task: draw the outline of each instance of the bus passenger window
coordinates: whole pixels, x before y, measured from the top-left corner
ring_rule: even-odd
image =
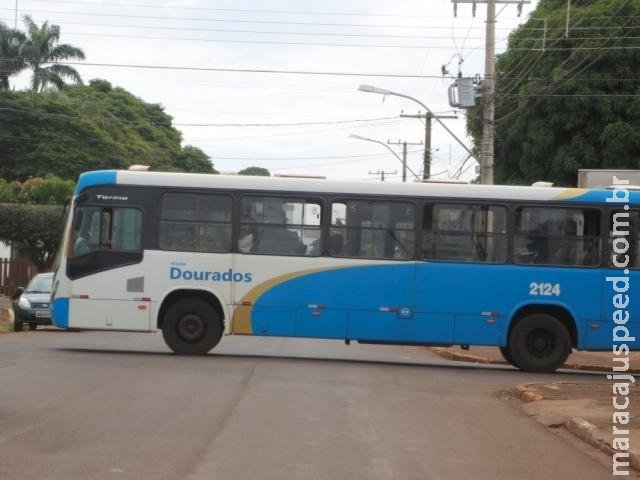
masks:
[[[507,253],[507,210],[504,206],[469,204],[428,204],[424,206],[423,221],[422,255],[424,259],[492,263],[502,263],[506,261]]]
[[[262,197],[246,196],[241,199],[240,231],[237,248],[242,253],[253,253],[260,254],[317,256],[321,254],[321,205],[315,202],[302,199],[275,197]]]
[[[406,260],[413,258],[415,245],[415,208],[412,204],[405,202],[394,202],[355,200],[333,202],[332,207],[332,219],[329,237],[329,253],[334,256],[361,258]]]
[[[601,242],[600,211],[593,209],[550,207],[520,207],[515,210],[514,219],[514,263],[525,264],[591,266],[599,265],[600,261]]]
[[[231,248],[231,242],[232,224],[231,220],[232,208],[232,201],[230,196],[218,194],[184,193],[176,193],[172,192],[163,194],[161,204],[161,218],[159,228],[159,247],[164,250],[206,252],[219,253],[228,252]]]

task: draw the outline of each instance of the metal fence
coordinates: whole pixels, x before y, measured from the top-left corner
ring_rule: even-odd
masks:
[[[12,295],[17,287],[26,285],[31,278],[38,273],[38,269],[30,260],[22,258],[9,259],[7,258],[0,258],[0,294],[5,295]]]

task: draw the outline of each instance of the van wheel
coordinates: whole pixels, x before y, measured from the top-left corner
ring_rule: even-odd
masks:
[[[15,332],[19,332],[23,331],[23,321],[17,318],[17,315],[15,315],[14,326],[14,330]]]
[[[162,329],[164,340],[174,353],[186,355],[203,355],[210,351],[219,341],[223,332],[222,322],[213,306],[208,302],[198,299],[185,299],[177,302],[168,309],[164,317]]]
[[[517,367],[527,372],[553,372],[564,364],[571,351],[572,345],[568,330],[556,317],[546,314],[532,314],[521,319],[513,328],[509,336],[508,353]]]

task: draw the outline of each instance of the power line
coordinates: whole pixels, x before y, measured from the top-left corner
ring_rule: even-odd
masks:
[[[434,40],[446,40],[449,38],[444,36],[408,35],[375,34],[357,33],[312,32],[288,31],[276,31],[229,29],[205,28],[136,25],[113,24],[63,21],[65,25],[100,27],[131,29],[139,30],[142,29],[164,31],[162,30],[189,32],[226,33],[255,34],[286,35],[298,36],[335,37],[376,38],[394,38],[411,39]],[[468,37],[472,40],[484,40],[484,37]],[[506,36],[501,40],[507,41]],[[102,34],[108,36],[113,34]],[[144,36],[141,38],[150,38]]]
[[[73,35],[95,37],[140,39],[159,40],[219,43],[269,45],[294,46],[299,46],[306,47],[310,46],[325,47],[330,47],[371,48],[415,49],[425,50],[425,45],[397,44],[375,44],[343,43],[313,42],[280,41],[272,40],[242,40],[198,38],[172,37],[144,35],[124,34],[113,34],[65,31],[66,36]],[[440,46],[430,46],[429,48],[445,50],[449,50],[451,46],[444,45]]]
[[[391,18],[389,17],[406,18],[449,18],[444,16],[440,17],[432,15],[411,15],[389,14],[376,14],[361,12],[339,12],[299,10],[248,9],[241,9],[202,7],[173,6],[144,4],[137,4],[127,3],[126,5],[121,3],[95,2],[89,2],[69,0],[29,0],[34,3],[61,4],[74,4],[117,7],[140,8],[150,8],[154,9],[165,8],[177,10],[185,10],[227,12],[242,13],[265,13],[295,15],[315,15],[338,16],[355,16],[376,17]]]
[[[354,123],[387,120],[397,119],[399,117],[381,117],[377,118],[347,120],[325,121],[307,122],[285,123],[174,123],[173,125],[178,126],[201,127],[273,127],[294,126],[317,125],[328,125],[335,124]]]
[[[81,16],[122,18],[158,20],[181,20],[195,22],[228,23],[257,24],[286,25],[323,26],[335,26],[357,28],[407,28],[424,30],[425,25],[404,25],[382,24],[347,23],[285,21],[254,20],[236,19],[205,18],[199,17],[181,17],[161,16],[107,13],[90,12],[92,13],[66,11],[46,10],[34,9],[30,12],[50,14],[57,14]],[[5,11],[14,12],[14,9],[4,8],[0,8],[0,11]],[[439,28],[443,29],[447,27],[437,25],[429,28]],[[511,30],[511,27],[503,27],[504,30]]]
[[[358,77],[410,78],[418,78],[425,79],[429,78],[442,79],[441,75],[394,74],[363,72],[343,72],[321,71],[289,70],[267,69],[248,68],[244,69],[238,68],[193,67],[183,66],[155,65],[129,64],[103,63],[77,62],[58,62],[57,65],[80,66],[107,67],[112,68],[130,68],[143,69],[166,70],[192,71],[215,72],[244,73],[279,74],[304,75],[318,75],[335,76]],[[447,78],[455,78],[453,77],[444,77]]]

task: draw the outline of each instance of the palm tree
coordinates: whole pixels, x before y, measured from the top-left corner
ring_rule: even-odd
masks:
[[[24,60],[25,66],[33,71],[32,86],[32,91],[43,91],[50,83],[60,89],[64,84],[63,78],[69,78],[76,83],[82,83],[81,77],[74,68],[67,65],[62,65],[56,62],[71,59],[84,59],[85,55],[81,49],[68,44],[58,44],[60,36],[60,27],[56,25],[49,25],[46,21],[39,27],[28,14],[24,19],[27,30],[26,38],[19,48],[20,55]]]
[[[10,90],[9,77],[21,71],[26,67],[19,55],[20,44],[26,39],[22,32],[10,28],[5,24],[0,22],[0,90]]]

